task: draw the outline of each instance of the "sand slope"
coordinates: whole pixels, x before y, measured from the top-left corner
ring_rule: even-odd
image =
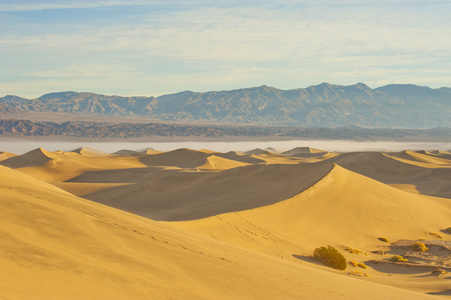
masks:
[[[81,199],[48,184],[6,167],[0,167],[0,258],[2,278],[0,282],[1,297],[10,299],[260,299],[434,299],[430,296],[384,286],[309,267],[302,264],[290,262],[241,249],[188,233],[166,225]]]
[[[333,162],[347,169],[374,179],[387,184],[391,184],[412,186],[422,194],[430,195],[440,197],[451,198],[451,184],[449,184],[449,178],[451,178],[451,161],[422,154],[406,151],[398,153],[362,152],[345,153],[322,161],[325,162]]]
[[[314,248],[327,244],[338,246],[346,245],[364,249],[376,248],[378,244],[378,237],[386,237],[390,240],[408,238],[413,239],[428,238],[427,232],[438,232],[447,227],[451,219],[451,202],[447,199],[443,199],[411,194],[383,184],[335,165],[334,169],[315,185],[288,200],[279,202],[272,205],[239,212],[219,215],[204,219],[186,222],[176,223],[180,227],[192,230],[217,239],[278,256],[289,258],[303,249],[305,254],[311,253]]]
[[[243,210],[268,205],[290,198],[315,183],[328,173],[332,166],[331,164],[313,165],[291,165],[287,164],[275,165],[254,165],[239,167],[219,172],[185,172],[178,170],[166,170],[154,168],[127,170],[116,170],[97,172],[89,172],[71,180],[73,182],[98,182],[95,177],[110,182],[117,182],[123,174],[126,179],[134,178],[134,185],[127,185],[101,191],[84,196],[88,199],[118,208],[157,220],[188,220],[206,217],[228,212]]]
[[[348,170],[336,165],[330,173],[317,183],[305,191],[287,200],[270,205],[249,210],[223,214],[199,220],[170,223],[175,226],[243,248],[261,252],[292,261],[310,261],[309,257],[316,247],[332,245],[345,255],[347,259],[367,264],[372,268],[363,271],[370,275],[370,280],[390,285],[402,287],[428,293],[436,292],[445,293],[450,283],[444,278],[436,278],[430,276],[431,269],[411,269],[399,267],[380,267],[368,262],[372,259],[389,259],[392,255],[387,244],[377,238],[384,237],[391,241],[403,239],[438,239],[429,232],[440,232],[449,226],[451,218],[451,202],[447,199],[412,194],[386,185]],[[361,250],[365,255],[352,254],[345,251],[348,247]],[[350,271],[362,272],[360,268],[349,266]],[[383,256],[372,251],[388,251]],[[442,234],[443,238],[450,241],[451,237]]]
[[[0,161],[2,161],[8,159],[12,157],[16,156],[18,155],[8,152],[0,152]]]

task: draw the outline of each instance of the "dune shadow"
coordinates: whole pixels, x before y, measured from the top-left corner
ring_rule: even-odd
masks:
[[[87,171],[73,178],[66,180],[66,182],[75,182],[108,183],[138,183],[150,180],[168,174],[177,172],[179,170],[165,170],[164,167],[147,167],[143,168],[135,168],[113,169]]]
[[[399,264],[395,264],[386,262],[382,262],[376,263],[372,261],[365,262],[366,265],[377,271],[384,273],[393,274],[410,274],[429,273],[434,269],[430,267],[416,266]],[[423,276],[426,277],[427,275]]]
[[[388,254],[395,255],[402,255],[407,252],[411,251],[411,247],[407,246],[399,246],[391,245],[389,246],[390,250],[384,251]]]
[[[293,257],[300,260],[316,264],[320,264],[317,261],[313,260],[314,259],[310,256],[302,255],[292,254]]]
[[[435,274],[432,272],[428,274],[415,276],[416,278],[420,278],[433,277],[439,277],[440,275]],[[449,278],[441,278],[444,279],[451,279],[451,277],[447,277]]]
[[[433,295],[442,295],[451,296],[451,289],[447,289],[449,290],[445,290],[436,292],[430,292],[426,294]]]

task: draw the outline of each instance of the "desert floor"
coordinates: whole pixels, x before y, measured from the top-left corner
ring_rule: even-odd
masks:
[[[36,149],[21,155],[0,151],[0,299],[451,299],[451,221],[451,152],[442,151],[360,152],[336,153],[303,147],[284,152],[255,149],[250,151],[221,153],[207,150],[180,149],[166,152],[124,150],[111,154],[87,148],[67,152]],[[314,248],[328,245],[335,247],[348,260],[346,270],[340,271],[325,266],[311,259]],[[415,242],[422,242],[429,250],[422,252],[416,251],[410,246]],[[390,262],[393,255],[402,255],[407,262]]]

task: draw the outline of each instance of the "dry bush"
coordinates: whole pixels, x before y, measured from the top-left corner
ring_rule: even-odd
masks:
[[[357,266],[364,269],[367,269],[367,266],[363,263],[358,263]]]
[[[399,255],[394,255],[393,257],[389,259],[389,261],[394,262],[407,262],[408,260],[403,257]]]
[[[381,238],[378,238],[378,240],[388,243],[389,242],[387,238],[383,237],[379,237]]]
[[[451,234],[451,227],[448,228],[444,230],[444,231],[449,234]]]
[[[349,264],[355,267],[357,267],[358,263],[355,261],[349,261]]]
[[[365,277],[369,277],[370,276],[366,273],[359,271],[354,271],[347,273],[350,275]]]
[[[433,232],[429,232],[430,235],[436,236],[441,239],[443,238],[440,234]]]
[[[360,250],[358,249],[356,249],[349,247],[344,250],[346,250],[350,253],[357,254],[363,254],[367,256],[368,256],[368,253]]]
[[[349,261],[349,264],[355,267],[359,267],[365,269],[367,269],[367,266],[363,263],[358,263],[355,261]]]
[[[412,244],[411,243],[411,247],[413,251],[426,252],[424,251],[430,250],[421,242],[416,242]]]
[[[316,248],[313,253],[313,259],[325,265],[335,269],[341,270],[345,270],[346,268],[346,260],[344,256],[337,250],[333,247],[329,245],[325,247]]]

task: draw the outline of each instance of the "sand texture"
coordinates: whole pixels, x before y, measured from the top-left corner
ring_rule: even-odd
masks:
[[[242,153],[184,149],[162,152],[151,149],[142,151],[123,150],[110,154],[87,148],[77,149],[71,152],[49,151],[39,148],[21,155],[4,152],[0,154],[0,262],[1,268],[0,299],[442,299],[451,299],[451,257],[451,218],[451,153],[442,151],[428,151],[332,153],[305,147],[282,152],[258,149]],[[312,260],[311,255],[316,247],[332,245],[348,259],[346,271],[332,269]],[[422,241],[429,250],[416,253],[409,245]],[[390,262],[393,255],[402,255],[408,262]]]

